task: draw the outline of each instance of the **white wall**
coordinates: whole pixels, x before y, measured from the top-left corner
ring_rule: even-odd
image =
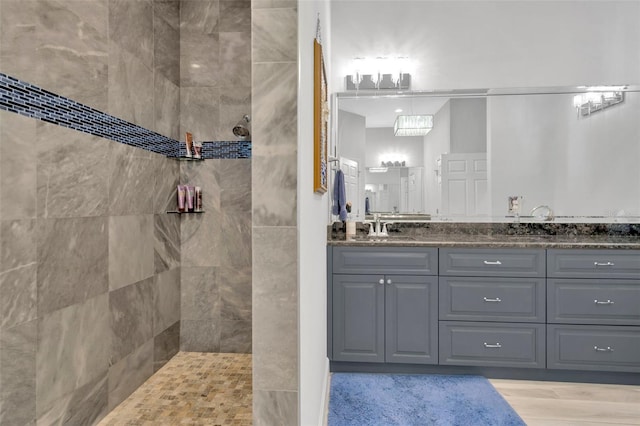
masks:
[[[406,167],[421,167],[423,164],[423,138],[410,136],[402,137],[395,136],[393,132],[393,128],[367,128],[366,133],[366,167],[379,167],[381,159],[390,159],[386,161],[406,160]]]
[[[622,210],[627,214],[640,214],[640,176],[638,171],[640,162],[640,114],[640,93],[629,93],[625,102],[587,117],[578,118],[570,95],[553,95],[500,97],[489,99],[491,136],[488,142],[491,161],[492,206],[494,215],[505,215],[507,210],[507,196],[524,195],[523,214],[540,204],[549,205],[557,215],[573,215],[579,212],[584,215],[611,216]]]
[[[330,24],[329,3],[322,1],[298,1],[299,78],[298,103],[298,221],[299,273],[298,277],[299,289],[299,401],[300,425],[320,425],[322,421],[326,382],[328,375],[328,363],[326,341],[326,238],[328,202],[329,194],[321,195],[313,193],[313,40],[315,36],[316,20],[319,12],[322,26],[323,51],[327,59],[330,52]],[[329,76],[331,72],[330,64],[326,63],[326,70]]]
[[[409,56],[413,64],[412,89],[444,89],[517,87],[639,83],[640,69],[640,1],[626,1],[534,1],[512,0],[484,1],[362,1],[334,0],[332,8],[334,48],[332,82],[337,91],[344,91],[343,77],[349,72],[354,57]]]
[[[474,98],[470,99],[450,99],[451,119],[451,128],[450,153],[473,153],[486,152],[487,146],[487,142],[486,138],[487,128],[486,98]]]

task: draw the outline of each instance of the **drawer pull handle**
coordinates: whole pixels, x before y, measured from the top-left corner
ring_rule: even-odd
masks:
[[[493,299],[485,297],[483,298],[485,302],[496,302],[498,303],[502,301],[500,298],[495,298]]]
[[[500,348],[502,347],[500,343],[490,344],[484,342],[484,347],[487,348]]]
[[[496,261],[490,261],[484,260],[484,264],[487,265],[501,265],[502,263],[502,262],[498,260]]]
[[[597,261],[593,263],[596,267],[599,266],[614,266],[616,265],[612,262],[597,262]]]
[[[596,299],[594,302],[597,305],[611,305],[615,303],[614,301],[608,300],[604,301],[600,301]]]
[[[381,278],[379,281],[379,284],[384,284],[384,279]]]
[[[594,350],[600,352],[613,352],[614,350],[613,348],[609,347],[609,346],[605,348],[601,348],[597,346],[594,346]]]
[[[390,285],[392,284],[392,280],[391,279],[387,279],[387,284]]]

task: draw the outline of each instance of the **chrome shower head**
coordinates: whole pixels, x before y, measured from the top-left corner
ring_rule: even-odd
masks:
[[[240,121],[234,126],[233,130],[233,134],[238,137],[242,140],[247,140],[250,136],[250,119],[249,115],[244,115]]]

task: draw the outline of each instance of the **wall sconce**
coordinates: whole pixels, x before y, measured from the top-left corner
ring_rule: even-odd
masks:
[[[411,81],[411,77],[410,73],[406,72],[408,60],[406,57],[400,57],[393,59],[385,57],[379,57],[374,60],[370,60],[366,58],[355,58],[353,62],[353,72],[345,77],[346,90],[406,90],[410,89]]]
[[[398,115],[394,124],[394,136],[423,136],[429,133],[433,127],[433,115]]]
[[[233,134],[242,140],[247,140],[250,136],[250,115],[244,115],[240,121],[233,127]]]
[[[600,88],[593,88],[592,90],[603,89],[601,90],[613,89],[610,91],[593,91],[573,96],[573,103],[578,115],[588,116],[595,112],[611,107],[624,101],[624,91],[614,89],[623,89],[625,87],[612,87],[608,88],[604,86]]]

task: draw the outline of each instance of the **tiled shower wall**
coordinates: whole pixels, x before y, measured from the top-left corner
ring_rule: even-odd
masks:
[[[252,348],[251,205],[251,159],[219,159],[202,162],[181,164],[181,182],[201,185],[203,189],[205,215],[185,215],[181,221],[182,249],[182,264],[181,349],[187,351],[250,353]],[[190,131],[196,139],[208,141],[233,140],[232,127],[246,114],[251,114],[251,0],[182,0],[181,5],[180,36],[180,133]]]
[[[299,365],[298,354],[298,286],[297,157],[298,17],[296,0],[254,0],[252,15],[253,92],[254,140],[252,148],[253,270],[253,339],[254,425],[298,424]]]
[[[131,393],[178,350],[180,321],[180,217],[164,213],[173,204],[180,171],[178,162],[144,150],[4,111],[0,115],[0,425],[48,424],[92,424]],[[179,1],[84,0],[80,1],[26,0],[0,0],[0,71],[172,138],[179,138]]]

